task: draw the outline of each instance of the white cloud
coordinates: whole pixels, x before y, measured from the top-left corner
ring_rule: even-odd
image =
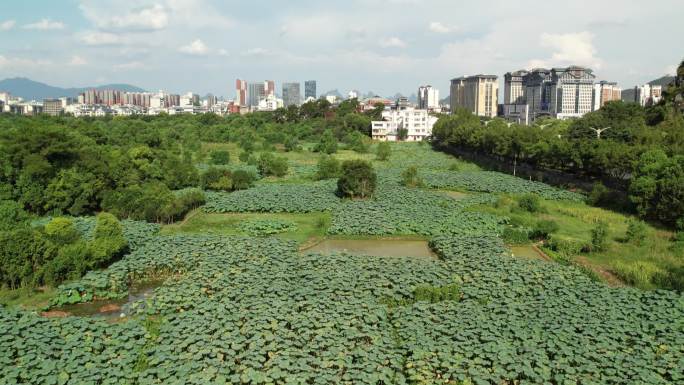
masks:
[[[94,46],[105,45],[116,45],[122,42],[120,35],[112,33],[107,32],[93,31],[88,31],[81,36],[81,41],[88,45]]]
[[[60,30],[65,28],[65,26],[62,22],[56,21],[49,19],[43,19],[37,22],[24,25],[23,29],[44,30]]]
[[[397,37],[391,37],[385,39],[380,42],[380,46],[387,48],[402,48],[406,47],[406,43],[404,41]]]
[[[134,61],[125,63],[118,64],[114,67],[119,70],[127,70],[140,69],[145,67],[144,63],[143,63],[139,61]]]
[[[13,29],[16,23],[14,20],[8,20],[6,21],[0,22],[0,31],[7,31]]]
[[[107,0],[80,0],[80,8],[84,16],[98,28],[104,30],[114,30],[126,32],[156,31],[169,29],[173,26],[181,26],[196,29],[225,29],[233,26],[234,22],[215,8],[211,2],[204,0],[139,0],[135,1]]]
[[[529,67],[542,66],[547,67],[563,65],[577,65],[588,66],[597,69],[601,68],[602,60],[596,57],[596,50],[593,44],[593,34],[586,32],[560,34],[542,33],[540,37],[540,46],[551,50],[551,56],[546,59],[533,59],[530,63]]]
[[[98,28],[108,30],[138,31],[153,30],[160,30],[166,28],[169,23],[169,17],[166,8],[160,4],[137,8],[127,9],[119,3],[110,6],[106,3],[102,3],[90,1],[83,1],[80,7],[86,17],[94,23]]]
[[[265,56],[270,55],[273,53],[272,52],[266,49],[259,47],[253,47],[255,48],[250,48],[243,52],[242,55],[245,56]]]
[[[458,29],[457,28],[452,26],[448,26],[440,22],[434,21],[430,23],[428,27],[430,31],[435,33],[442,34],[446,34],[454,31]]]
[[[69,63],[69,65],[74,66],[82,66],[88,64],[86,60],[80,56],[76,55],[73,55]]]
[[[0,54],[0,69],[6,70],[10,70],[15,69],[15,70],[24,71],[27,69],[39,69],[51,65],[51,62],[46,60],[38,60],[23,58],[11,57],[7,57]]]
[[[203,41],[199,39],[197,39],[187,45],[180,47],[179,52],[190,55],[205,55],[209,53],[209,49]]]

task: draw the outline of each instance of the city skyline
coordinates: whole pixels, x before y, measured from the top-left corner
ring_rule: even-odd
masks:
[[[304,1],[285,6],[274,3],[264,3],[241,7],[211,0],[107,1],[71,0],[60,2],[34,1],[4,4],[0,25],[0,73],[5,77],[21,76],[60,86],[73,86],[127,82],[151,91],[162,89],[180,93],[189,91],[235,98],[234,79],[273,79],[278,83],[316,79],[319,93],[335,89],[372,91],[380,95],[415,94],[417,85],[429,84],[446,91],[452,78],[477,74],[497,74],[501,80],[504,73],[520,69],[577,65],[591,67],[599,79],[609,79],[629,88],[672,72],[682,53],[675,49],[684,27],[678,22],[677,1],[660,1],[644,9],[636,1],[576,2],[561,5],[538,1],[510,2],[497,1],[487,6],[440,1],[389,0],[377,1],[356,0],[342,5]],[[641,20],[659,20],[655,23],[645,23]],[[642,47],[652,48],[646,55]]]

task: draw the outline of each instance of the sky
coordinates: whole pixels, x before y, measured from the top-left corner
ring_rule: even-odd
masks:
[[[283,82],[317,80],[319,93],[337,88],[343,93],[353,89],[385,96],[416,93],[418,86],[429,83],[440,90],[441,97],[447,97],[450,78],[483,73],[502,76],[506,72],[525,68],[579,65],[591,67],[599,80],[617,81],[624,89],[674,72],[677,65],[684,57],[684,0],[577,0],[573,1],[503,0],[478,1],[442,0],[363,0],[331,1],[291,0],[287,1],[179,0],[3,0],[0,9],[0,79],[19,76],[63,87],[92,86],[111,83],[129,83],[151,91],[208,93],[233,98],[236,77],[252,81],[275,79],[279,92]]]

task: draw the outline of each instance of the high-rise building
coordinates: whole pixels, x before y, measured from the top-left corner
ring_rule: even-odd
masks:
[[[247,106],[255,108],[258,107],[260,101],[266,98],[266,82],[248,82],[247,102]]]
[[[275,96],[275,82],[272,80],[268,80],[264,81],[264,98],[266,98],[270,96]]]
[[[558,119],[563,119],[580,117],[587,113],[592,111],[592,98],[595,75],[593,75],[592,70],[587,68],[575,66],[564,68],[553,68],[551,72],[549,108],[551,115]]]
[[[235,104],[238,106],[246,106],[247,104],[247,82],[244,80],[237,79],[236,82],[236,97]]]
[[[283,83],[282,90],[284,105],[286,107],[293,105],[299,105],[301,97],[300,96],[300,83],[296,82],[291,82],[289,83]]]
[[[519,71],[509,72],[504,75],[504,104],[523,104],[524,100],[523,77],[529,73],[524,70],[517,70]]]
[[[317,89],[316,90],[317,84],[315,80],[307,80],[309,81],[305,81],[305,99],[307,99],[311,98],[316,99]]]
[[[438,90],[430,85],[425,86],[420,86],[418,90],[418,108],[423,109],[430,110],[439,108],[439,90]]]
[[[53,116],[57,116],[61,114],[63,110],[62,100],[58,99],[43,99],[43,113]]]
[[[452,113],[459,108],[464,108],[479,116],[488,117],[494,117],[497,115],[498,101],[498,85],[497,76],[493,75],[476,75],[472,76],[456,78],[451,80],[451,92],[450,103]]]
[[[529,71],[523,78],[523,98],[528,107],[529,118],[531,122],[540,117],[549,115],[550,91],[551,71],[541,68],[537,68]]]
[[[619,88],[616,82],[599,81],[601,82],[594,84],[592,99],[592,109],[595,111],[603,107],[606,103],[610,101],[621,100],[621,88]]]

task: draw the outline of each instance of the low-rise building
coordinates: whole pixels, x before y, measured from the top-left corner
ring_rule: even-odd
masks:
[[[62,100],[58,99],[43,99],[43,113],[53,116],[60,116],[63,110],[63,104]]]
[[[412,141],[420,141],[424,140],[432,135],[432,129],[438,118],[430,115],[428,111],[419,109],[409,108],[404,109],[387,109],[382,112],[382,121],[372,121],[372,139],[382,141],[395,141],[399,140]],[[406,136],[400,139],[402,132]]]

